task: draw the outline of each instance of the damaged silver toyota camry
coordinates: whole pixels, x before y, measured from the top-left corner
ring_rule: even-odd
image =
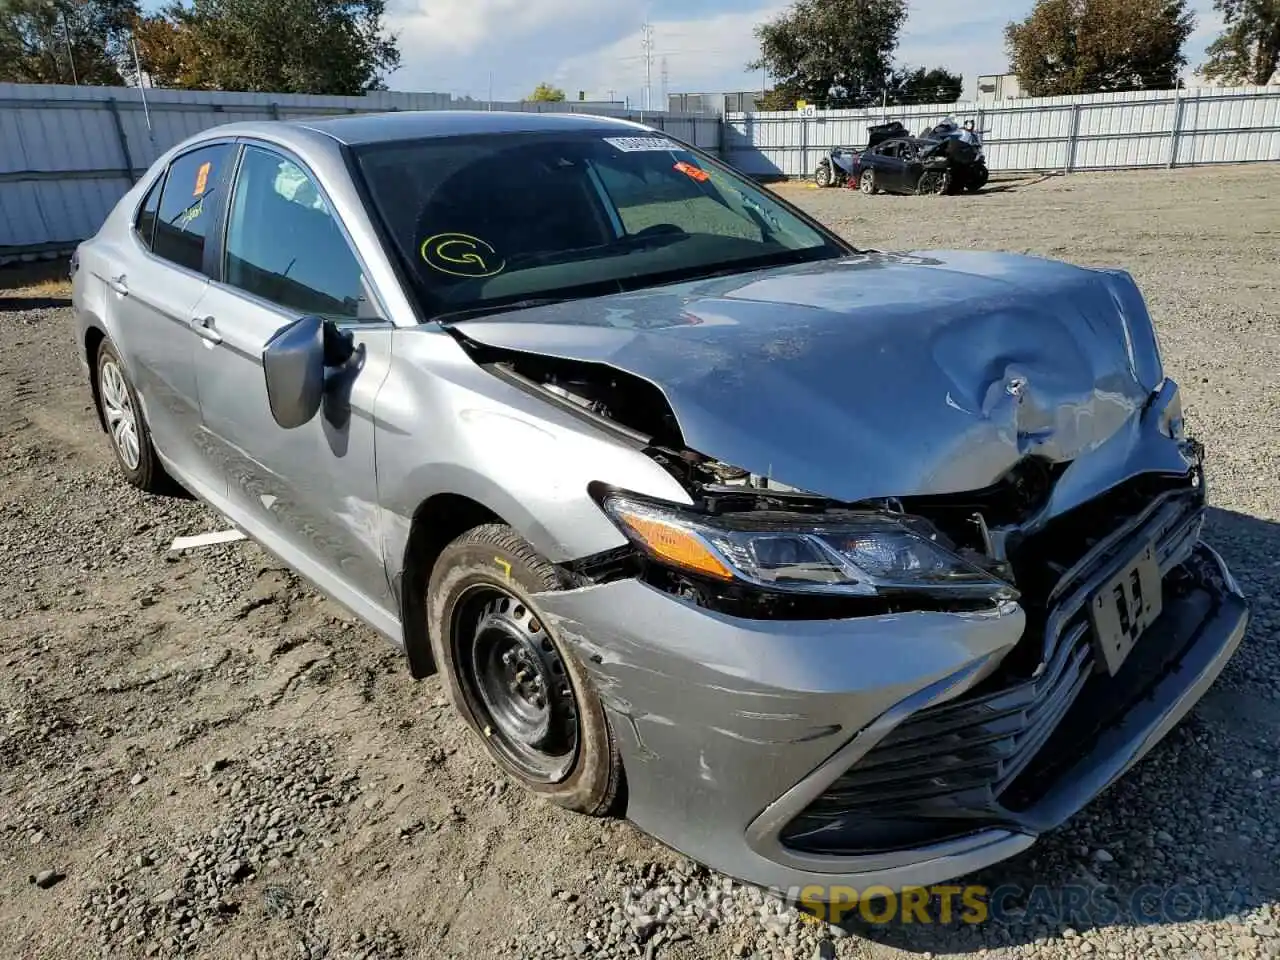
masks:
[[[79,343],[98,412],[126,479],[151,491],[174,479],[403,649],[416,677],[436,673],[494,761],[531,791],[584,814],[619,813],[692,858],[759,886],[928,885],[1024,851],[1123,774],[1183,717],[1221,671],[1246,631],[1247,605],[1221,558],[1200,539],[1206,497],[1200,445],[1185,435],[1177,385],[1165,376],[1151,319],[1131,277],[1029,257],[971,252],[892,254],[857,250],[776,196],[668,135],[621,121],[568,115],[412,113],[217,127],[168,151],[136,185],[73,261]]]

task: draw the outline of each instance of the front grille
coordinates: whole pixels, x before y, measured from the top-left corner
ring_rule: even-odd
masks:
[[[1035,759],[1092,678],[1103,684],[1110,679],[1096,662],[1087,604],[1091,596],[1142,544],[1154,542],[1163,577],[1188,559],[1198,539],[1203,520],[1203,499],[1198,486],[1156,494],[1137,515],[1110,525],[1074,563],[1063,564],[1064,574],[1041,596],[1042,608],[1035,610],[1036,597],[1029,597],[1029,631],[1020,648],[1037,635],[1041,643],[1032,667],[1021,678],[998,674],[961,698],[920,711],[904,721],[839,778],[783,831],[783,841],[794,848],[870,852],[873,836],[888,822],[924,822],[925,830],[915,829],[916,842],[934,842],[1009,818],[1000,798]]]

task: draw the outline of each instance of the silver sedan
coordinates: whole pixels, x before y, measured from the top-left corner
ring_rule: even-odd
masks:
[[[401,648],[415,677],[438,672],[457,708],[498,765],[530,791],[586,815],[620,814],[696,860],[753,883],[782,889],[930,885],[1022,852],[1124,773],[1185,715],[1222,669],[1246,630],[1247,607],[1225,564],[1200,538],[1205,501],[1201,448],[1184,434],[1177,384],[1166,377],[1145,302],[1128,275],[1001,253],[861,251],[706,154],[649,127],[584,116],[487,113],[402,114],[218,127],[169,150],[126,196],[73,262],[79,344],[96,406],[126,480],[148,491],[178,482]]]

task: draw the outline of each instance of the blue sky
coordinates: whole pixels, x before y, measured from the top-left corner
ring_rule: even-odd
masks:
[[[748,74],[742,67],[758,53],[752,28],[789,5],[783,0],[656,0],[626,4],[617,0],[389,0],[389,21],[399,33],[403,66],[388,82],[393,89],[449,92],[487,98],[492,77],[494,99],[518,100],[543,79],[562,87],[572,96],[585,89],[589,99],[624,98],[638,104],[645,83],[641,28],[647,16],[654,26],[653,96],[657,102],[661,86],[661,63],[665,56],[671,93],[749,89],[760,86],[761,76]],[[1001,30],[1009,20],[1025,17],[1034,0],[990,0],[974,5],[951,0],[909,0],[910,13],[898,53],[899,60],[915,65],[941,65],[964,74],[968,88],[976,75],[1003,72],[1006,66]],[[1212,0],[1190,0],[1198,15],[1197,31],[1187,49],[1193,67],[1202,61],[1204,49],[1216,35],[1220,24],[1212,12]]]

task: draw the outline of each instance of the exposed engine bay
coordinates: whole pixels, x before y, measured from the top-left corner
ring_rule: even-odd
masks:
[[[619,434],[667,470],[687,492],[696,512],[709,518],[756,519],[805,518],[824,525],[870,515],[895,518],[1009,587],[1009,592],[985,597],[942,597],[911,594],[847,597],[800,595],[702,577],[650,562],[643,551],[630,546],[569,564],[566,573],[581,585],[634,576],[699,605],[739,617],[758,619],[831,619],[930,609],[956,611],[988,609],[1009,599],[1018,599],[1032,623],[1042,623],[1056,587],[1082,557],[1096,549],[1107,536],[1161,496],[1185,501],[1189,509],[1204,502],[1200,451],[1195,441],[1183,441],[1194,465],[1186,474],[1150,473],[1139,475],[1058,517],[1044,516],[1055,484],[1072,464],[1028,455],[989,487],[955,494],[876,498],[848,503],[803,491],[686,448],[677,418],[660,388],[645,379],[610,366],[485,347],[464,341],[480,362],[493,373]],[[1020,671],[1034,671],[1039,651],[1028,650]]]

